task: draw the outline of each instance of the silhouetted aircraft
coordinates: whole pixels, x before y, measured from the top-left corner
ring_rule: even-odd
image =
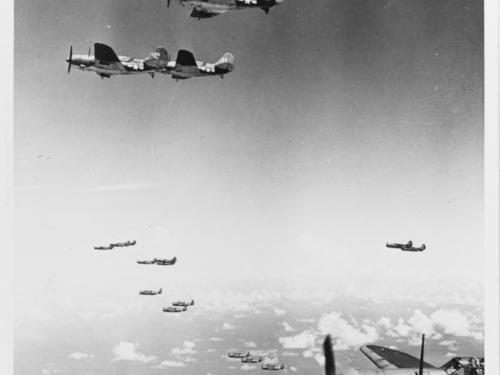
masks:
[[[194,305],[194,300],[189,301],[191,302],[177,301],[172,303],[173,306],[177,306],[186,307]]]
[[[399,375],[484,375],[484,358],[468,357],[456,357],[451,359],[442,366],[438,368],[424,361],[424,351],[425,335],[422,335],[422,341],[420,353],[420,359],[406,353],[385,347],[374,345],[366,345],[359,348],[378,369],[370,370],[357,370],[355,374],[364,375],[374,375],[378,374]],[[327,336],[324,341],[323,348],[325,359],[325,375],[336,375],[335,358],[330,336]]]
[[[117,247],[121,247],[134,246],[136,243],[135,239],[134,241],[130,241],[114,243],[110,244],[110,246]]]
[[[386,247],[391,248],[397,248],[403,251],[407,251],[414,252],[424,251],[426,249],[426,245],[424,244],[420,247],[414,247],[412,241],[408,241],[408,243],[406,244],[395,243],[389,244],[391,243],[386,243]]]
[[[185,79],[202,76],[219,76],[223,78],[225,74],[230,73],[234,68],[234,56],[230,53],[225,53],[216,63],[208,63],[197,61],[192,53],[186,50],[178,50],[178,52],[174,68],[165,73],[171,74],[173,79],[179,80],[180,79]]]
[[[168,265],[173,265],[176,263],[177,259],[178,258],[174,257],[173,258],[169,260],[170,259],[154,259],[156,264],[159,265],[165,266]]]
[[[137,261],[138,264],[154,264],[156,263],[156,259],[154,259],[150,261],[146,260],[141,261]]]
[[[265,370],[283,370],[285,366],[283,365],[285,364],[262,364],[262,369]]]
[[[177,308],[179,307],[163,307],[163,312],[177,313],[187,311],[187,307]]]
[[[243,358],[251,356],[249,352],[244,353],[238,352],[228,352],[228,357],[233,358]]]
[[[260,357],[254,357],[248,356],[241,359],[242,364],[243,363],[255,363],[262,362],[263,359]]]
[[[140,291],[139,294],[142,295],[157,295],[162,293],[162,289],[161,287],[158,291],[146,290]]]
[[[270,8],[280,4],[284,0],[178,0],[184,6],[188,3],[193,9],[190,17],[201,19],[210,18],[231,10],[236,10],[254,8],[260,8],[264,10],[267,15],[269,12]],[[168,0],[168,7],[170,4],[170,0]]]
[[[111,250],[115,247],[111,245],[109,246],[99,246],[93,248],[96,250]]]

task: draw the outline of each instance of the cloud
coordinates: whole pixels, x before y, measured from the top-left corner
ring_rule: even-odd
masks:
[[[244,364],[239,368],[242,370],[253,370],[257,368],[255,365],[245,364]]]
[[[294,336],[282,337],[279,338],[279,341],[285,349],[303,349],[316,347],[315,346],[316,335],[311,331],[304,331],[299,334]]]
[[[331,334],[333,338],[337,339],[336,346],[343,347],[343,344],[349,347],[357,347],[364,344],[377,341],[379,337],[377,329],[367,324],[363,324],[359,327],[354,321],[352,324],[346,320],[342,318],[341,314],[336,312],[325,314],[323,314],[318,323],[318,327],[322,335]]]
[[[387,329],[391,328],[391,319],[387,317],[381,317],[377,323],[378,325],[382,326],[382,327]]]
[[[400,318],[399,317],[397,326],[390,330],[386,333],[388,336],[395,337],[405,337],[409,335],[411,331],[411,327],[405,323],[404,319]]]
[[[244,343],[245,347],[250,348],[255,348],[256,346],[257,345],[253,342],[248,341]]]
[[[160,369],[165,369],[169,367],[186,367],[186,364],[180,361],[174,361],[164,360],[158,365],[153,368]]]
[[[228,330],[234,330],[235,328],[235,326],[225,322],[223,324],[223,329]]]
[[[297,372],[297,367],[293,366],[290,366],[290,371],[295,372]]]
[[[213,337],[209,338],[209,341],[216,342],[224,341],[224,339],[222,338],[216,337]]]
[[[121,342],[115,346],[112,351],[114,355],[113,361],[119,361],[123,360],[130,361],[137,361],[147,363],[156,360],[156,356],[147,356],[141,353],[136,351],[138,344],[127,342]]]
[[[94,357],[95,356],[84,353],[80,352],[75,352],[70,354],[69,353],[69,358],[77,360],[86,359],[90,359]]]
[[[440,309],[431,314],[431,318],[435,324],[443,329],[445,333],[454,335],[459,336],[471,336],[470,326],[470,322],[466,316],[457,310],[452,310],[454,311]]]
[[[282,309],[278,308],[274,308],[274,312],[276,316],[281,316],[286,314],[286,311]]]
[[[431,319],[419,309],[416,309],[413,314],[408,321],[409,324],[414,331],[420,333],[429,334],[433,332],[433,326],[434,324],[432,319]]]
[[[296,330],[292,327],[286,322],[282,322],[283,327],[286,332],[292,332]]]
[[[197,353],[194,349],[195,345],[196,346],[195,342],[189,341],[184,341],[182,347],[172,349],[171,354],[172,355],[177,357],[186,355],[195,354]]]

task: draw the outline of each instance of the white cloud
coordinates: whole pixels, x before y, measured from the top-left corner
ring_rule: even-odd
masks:
[[[138,361],[146,363],[156,360],[156,356],[147,356],[141,353],[136,351],[138,344],[131,343],[127,342],[121,342],[115,346],[112,351],[114,355],[113,361],[118,361],[122,360],[131,361]]]
[[[217,337],[212,337],[208,339],[210,340],[209,341],[215,342],[219,342],[224,340],[224,339]]]
[[[454,335],[459,336],[470,336],[470,323],[466,316],[457,310],[452,310],[454,311],[440,309],[431,314],[431,318],[437,326],[441,327],[445,333]]]
[[[298,353],[294,352],[285,352],[287,351],[281,353],[283,354],[280,355],[285,356],[290,356],[288,357],[294,356],[298,356]]]
[[[164,360],[158,365],[153,368],[161,369],[165,369],[169,367],[186,367],[185,363],[184,363],[180,361],[174,361]]]
[[[274,312],[276,316],[281,316],[286,314],[286,311],[280,308],[274,308]]]
[[[413,314],[408,321],[409,324],[414,331],[423,334],[429,334],[433,332],[433,321],[425,314],[419,309],[416,309]]]
[[[285,349],[300,349],[311,348],[315,346],[315,342],[316,336],[312,331],[304,331],[299,334],[294,336],[282,337],[279,338],[279,341]]]
[[[323,335],[327,334],[331,334],[333,338],[337,339],[336,346],[342,347],[342,344],[352,347],[357,347],[364,344],[377,341],[379,336],[376,328],[366,324],[361,325],[361,327],[356,327],[357,323],[353,322],[352,324],[342,318],[341,313],[333,312],[328,314],[323,314],[318,323],[318,328]]]
[[[235,328],[235,326],[230,324],[226,322],[224,322],[223,325],[223,329],[228,330],[234,330]]]
[[[400,336],[405,337],[409,335],[411,331],[411,327],[405,323],[404,319],[400,318],[399,317],[397,326],[387,332],[387,335],[392,337],[396,337]]]
[[[290,371],[295,372],[297,372],[297,367],[293,366],[290,366]]]
[[[257,345],[253,342],[248,341],[244,343],[245,347],[250,348],[255,348],[256,346]]]
[[[296,330],[290,325],[286,322],[282,322],[281,324],[283,325],[285,331],[288,332],[292,332]]]
[[[387,329],[391,328],[391,319],[387,317],[381,317],[377,323],[378,325],[382,326],[382,327]]]
[[[94,357],[93,355],[90,355],[86,353],[79,352],[76,352],[69,354],[69,358],[71,358],[77,360],[86,359],[90,359]]]
[[[184,341],[182,347],[172,349],[171,354],[172,355],[177,357],[186,355],[195,354],[197,353],[194,349],[195,345],[196,346],[195,342],[189,341]]]
[[[242,370],[253,370],[257,368],[255,367],[257,366],[248,364],[244,364],[239,368]]]

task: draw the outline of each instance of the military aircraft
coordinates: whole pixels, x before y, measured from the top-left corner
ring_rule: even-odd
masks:
[[[248,352],[244,353],[238,352],[228,352],[228,357],[231,358],[245,358],[250,356],[250,353]]]
[[[161,72],[164,73],[171,74],[172,78],[178,80],[201,76],[219,76],[223,78],[225,74],[230,73],[234,68],[234,56],[230,53],[225,53],[216,63],[208,63],[197,61],[192,53],[186,50],[181,49],[178,52],[175,64],[173,62],[169,62],[167,69]]]
[[[414,252],[423,251],[426,249],[426,245],[424,244],[420,247],[414,247],[412,241],[407,241],[409,242],[405,244],[395,243],[386,243],[386,247],[391,248],[397,248],[403,251],[409,251]]]
[[[243,363],[255,363],[262,362],[263,359],[260,357],[256,357],[248,356],[241,359],[242,364]]]
[[[154,259],[156,264],[159,265],[165,266],[168,265],[173,265],[176,263],[177,259],[178,258],[174,257],[173,258],[169,260],[170,259],[158,259],[156,258]]]
[[[174,306],[186,307],[194,305],[194,300],[191,300],[191,302],[177,301],[172,303],[173,307]]]
[[[231,10],[235,10],[255,8],[262,8],[267,15],[269,12],[270,8],[280,4],[284,0],[179,0],[182,6],[189,5],[193,8],[192,12],[190,16],[199,20],[203,18],[210,18]],[[170,0],[168,0],[166,5],[170,6]]]
[[[138,264],[155,264],[157,260],[155,259],[154,259],[150,261],[147,260],[137,261]]]
[[[436,367],[424,361],[424,351],[425,335],[422,335],[422,341],[420,353],[420,359],[406,353],[385,347],[374,345],[365,345],[360,348],[361,352],[379,369],[367,370],[357,370],[356,374],[363,375],[425,375],[484,375],[484,358],[466,357],[457,357],[453,358],[440,367]],[[323,346],[325,361],[325,375],[336,375],[335,358],[330,336],[327,336],[324,341]]]
[[[281,370],[285,368],[284,364],[271,364],[267,363],[269,364],[262,364],[262,369],[265,370]]]
[[[168,306],[170,307],[163,307],[163,312],[179,313],[182,312],[187,311],[187,307],[181,307],[183,308],[176,307],[172,307]]]
[[[94,43],[94,55],[90,55],[90,49],[87,55],[78,54],[73,55],[73,50],[71,45],[70,49],[69,58],[65,60],[68,64],[68,74],[70,73],[72,64],[83,70],[96,72],[101,78],[109,78],[113,75],[120,75],[148,73],[153,77],[155,72],[165,69],[169,61],[167,52],[164,47],[158,47],[145,58],[141,59],[127,56],[119,56],[114,52],[112,48],[102,43]]]
[[[111,250],[115,247],[111,245],[109,246],[99,246],[93,248],[96,250]]]
[[[121,247],[134,246],[136,243],[135,239],[134,241],[130,241],[115,243],[110,244],[110,246],[117,247]]]
[[[162,289],[161,287],[158,291],[146,290],[140,291],[139,294],[142,295],[155,295],[162,294]]]

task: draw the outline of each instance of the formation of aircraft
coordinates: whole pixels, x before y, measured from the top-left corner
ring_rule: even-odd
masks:
[[[177,301],[172,303],[172,306],[184,307],[193,306],[194,304],[194,300],[189,301],[191,302]]]
[[[177,259],[178,258],[174,257],[171,259],[159,259],[155,258],[154,261],[157,265],[167,266],[169,265],[173,265],[176,263]]]
[[[182,312],[187,311],[187,307],[186,306],[182,307],[178,307],[170,306],[168,307],[163,307],[163,312],[175,313],[179,313]]]
[[[162,289],[161,287],[158,291],[148,290],[144,290],[139,292],[140,295],[157,295],[162,294]]]
[[[457,357],[453,358],[440,367],[436,367],[424,361],[424,353],[425,335],[422,335],[422,342],[419,358],[403,352],[385,347],[374,345],[366,345],[361,347],[360,351],[378,368],[370,370],[357,370],[356,374],[363,375],[377,375],[375,374],[399,375],[484,375],[484,358],[468,357]],[[333,347],[330,336],[327,336],[324,341],[323,346],[325,361],[325,375],[337,375]]]
[[[182,6],[188,5],[193,8],[190,16],[199,20],[201,19],[210,18],[224,13],[231,10],[236,10],[258,8],[262,9],[268,15],[270,8],[271,8],[282,3],[284,0],[179,0]],[[170,6],[170,0],[166,3]]]
[[[285,366],[281,363],[276,364],[272,364],[268,363],[269,364],[262,364],[262,367],[260,367],[264,370],[283,370]]]
[[[172,78],[177,80],[203,76],[219,76],[222,78],[234,69],[234,56],[230,53],[225,53],[216,63],[209,63],[197,61],[191,52],[183,49],[179,50],[175,61],[170,59],[167,50],[163,47],[158,47],[145,58],[139,58],[117,55],[112,48],[102,43],[94,43],[94,55],[90,55],[90,49],[88,55],[74,54],[71,45],[69,56],[67,60],[69,74],[73,65],[77,66],[80,70],[96,72],[101,78],[109,78],[113,75],[148,74],[154,79],[155,73],[169,74]]]
[[[228,352],[228,357],[231,358],[235,358],[242,359],[250,356],[250,353],[248,352],[244,353],[238,352]]]
[[[411,240],[407,242],[409,243],[404,244],[400,243],[386,243],[386,247],[389,248],[396,248],[401,250],[404,251],[416,252],[423,251],[427,248],[425,244],[423,244],[419,247],[415,247],[413,246],[413,242]]]

